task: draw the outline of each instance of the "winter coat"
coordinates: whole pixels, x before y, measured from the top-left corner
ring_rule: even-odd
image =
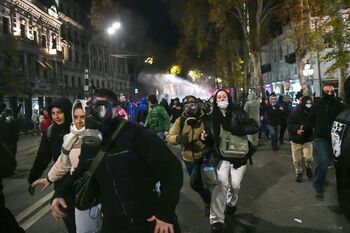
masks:
[[[350,124],[350,109],[348,108],[342,112],[338,115],[333,123],[331,132],[332,138],[332,143],[334,158],[334,164],[336,169],[337,187],[338,200],[341,207],[346,211],[349,216],[350,212],[350,152],[350,129],[349,131]]]
[[[141,102],[137,110],[137,122],[140,123],[144,123],[146,120],[148,112],[147,100],[144,97],[141,101]]]
[[[70,132],[71,115],[72,103],[68,99],[62,98],[54,101],[49,107],[49,112],[51,112],[52,108],[56,107],[62,110],[64,114],[65,118],[65,123],[61,125],[53,124],[51,130],[49,137],[48,138],[47,131],[42,135],[41,140],[34,163],[30,172],[28,179],[28,181],[30,184],[36,180],[41,177],[42,174],[52,160],[55,162],[61,153],[61,149],[63,141],[63,136]]]
[[[248,96],[248,101],[245,103],[244,108],[244,109],[247,113],[249,117],[253,119],[258,123],[260,122],[260,103],[255,92],[250,92]]]
[[[276,126],[281,124],[282,112],[279,105],[277,104],[273,106],[271,104],[266,107],[267,123],[268,124],[272,126]]]
[[[237,168],[246,164],[249,156],[242,158],[225,158],[221,155],[219,147],[220,143],[220,125],[225,130],[231,132],[231,134],[239,136],[249,135],[257,133],[259,131],[259,127],[255,120],[249,118],[246,112],[235,106],[230,105],[228,106],[225,117],[218,108],[214,108],[212,113],[210,116],[210,131],[208,136],[213,143],[213,155],[221,160],[225,160],[230,162],[236,168]],[[249,152],[253,153],[253,149]]]
[[[145,127],[155,132],[169,131],[170,125],[170,119],[168,114],[165,108],[164,107],[157,104],[152,105],[154,106],[149,107],[148,112],[147,119],[146,117]]]
[[[154,133],[140,126],[127,121],[119,134],[107,151],[105,156],[94,173],[93,179],[97,183],[100,193],[100,198],[102,206],[103,219],[102,232],[107,233],[113,233],[118,223],[116,219],[122,219],[129,223],[136,222],[143,222],[153,215],[162,220],[169,223],[175,223],[175,208],[178,202],[183,179],[183,174],[180,161],[172,153],[161,139]],[[78,166],[74,173],[70,182],[67,182],[55,192],[55,197],[64,197],[74,190],[73,185],[76,179],[89,169],[91,162],[99,149],[83,144]],[[114,119],[108,133],[104,134],[104,138],[108,138],[116,129],[120,123],[120,119]],[[157,181],[161,182],[161,195],[159,196],[154,192],[154,188]]]
[[[302,106],[298,106],[298,107],[297,111],[291,113],[287,121],[287,125],[289,136],[290,141],[291,141],[298,144],[302,144],[313,141],[313,130],[311,129],[305,130],[303,134],[298,136],[297,132],[300,128],[301,124],[302,126],[307,118],[308,112],[306,112]]]
[[[312,106],[310,113],[307,118],[304,125],[304,129],[310,129],[314,128],[314,133],[316,138],[331,139],[331,132],[332,124],[335,118],[342,112],[343,108],[343,104],[336,100],[335,98],[330,100],[322,96],[319,101]]]
[[[204,121],[208,119],[202,110],[196,117],[197,121],[193,128],[191,127],[186,120],[190,116],[187,116],[185,111],[179,118],[177,118],[175,122],[171,128],[168,135],[167,134],[166,140],[170,143],[174,145],[181,144],[182,148],[182,156],[183,160],[191,162],[200,159],[205,151],[206,145],[202,142],[200,138],[201,134],[205,128]]]

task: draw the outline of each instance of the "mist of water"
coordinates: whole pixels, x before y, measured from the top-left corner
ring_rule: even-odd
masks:
[[[141,73],[138,77],[138,82],[144,85],[144,87],[147,91],[148,94],[153,94],[158,95],[159,99],[163,97],[167,94],[169,96],[169,100],[178,97],[181,101],[184,96],[191,95],[203,99],[208,99],[212,95],[213,89],[212,85],[203,82],[201,83],[193,83],[171,74],[149,74]]]

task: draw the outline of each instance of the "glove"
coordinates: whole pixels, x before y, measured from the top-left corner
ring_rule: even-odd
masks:
[[[182,135],[177,137],[177,142],[180,144],[185,145],[183,144],[188,144],[189,142],[189,137],[185,135]]]
[[[35,187],[33,187],[32,188],[31,183],[28,188],[28,191],[31,196],[33,196],[35,193]]]

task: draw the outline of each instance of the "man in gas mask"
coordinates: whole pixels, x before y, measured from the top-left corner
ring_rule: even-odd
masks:
[[[70,180],[66,180],[65,185],[59,188],[55,193],[51,208],[54,216],[63,217],[65,212],[61,210],[68,207],[62,198],[74,191],[74,183],[84,172],[88,170],[94,157],[100,149],[106,153],[96,169],[92,178],[96,183],[99,189],[100,199],[102,206],[103,222],[101,232],[108,233],[122,233],[126,232],[135,233],[146,233],[161,232],[170,233],[179,232],[175,212],[175,208],[179,200],[179,195],[183,178],[181,164],[164,143],[156,134],[138,125],[126,121],[115,140],[111,141],[110,137],[124,120],[118,116],[117,111],[116,95],[108,89],[95,89],[88,101],[88,108],[86,112],[86,130],[88,134],[83,139],[79,163]],[[153,191],[157,181],[161,181],[161,196]]]
[[[334,87],[330,84],[325,84],[323,87],[322,96],[317,103],[313,105],[304,125],[304,131],[314,129],[314,133],[315,137],[314,142],[314,147],[316,151],[314,170],[314,175],[313,186],[316,192],[315,197],[320,200],[324,199],[323,198],[324,186],[326,182],[326,178],[328,167],[330,163],[332,156],[331,132],[332,124],[336,117],[343,109],[343,104],[336,99],[334,91]]]
[[[209,216],[210,208],[210,193],[209,189],[205,189],[202,182],[200,170],[206,150],[206,146],[200,139],[201,133],[205,131],[205,127],[207,120],[207,116],[204,111],[204,110],[199,107],[199,101],[196,97],[189,95],[184,98],[183,101],[184,110],[181,116],[175,121],[166,138],[168,142],[174,145],[181,144],[182,148],[182,157],[186,167],[187,171],[190,176],[190,187],[200,195],[205,204],[205,216]]]

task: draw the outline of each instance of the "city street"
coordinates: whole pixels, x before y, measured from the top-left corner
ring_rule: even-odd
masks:
[[[253,231],[234,231],[238,232],[255,232],[278,233],[286,232],[301,233],[331,233],[350,232],[350,226],[339,212],[335,194],[335,180],[334,169],[330,168],[328,176],[328,184],[323,202],[315,199],[311,183],[306,179],[300,184],[295,182],[289,144],[282,145],[280,152],[272,153],[268,141],[262,140],[263,146],[259,146],[259,150],[254,157],[254,165],[248,165],[248,171],[242,183],[237,214],[237,218],[234,223],[235,227],[244,225]],[[18,152],[17,157],[18,165],[17,174],[10,178],[4,180],[4,190],[7,208],[11,209],[23,228],[29,233],[47,232],[46,233],[66,232],[63,222],[56,222],[50,214],[49,203],[52,193],[52,187],[45,191],[36,190],[36,194],[31,197],[27,191],[28,184],[26,179],[35,157],[40,138],[39,136],[22,135],[18,145]],[[181,192],[181,197],[177,212],[183,233],[210,233],[208,219],[204,216],[204,205],[197,194],[192,191],[188,183],[188,174],[184,175],[184,185]],[[173,152],[179,154],[179,147],[170,146]]]

